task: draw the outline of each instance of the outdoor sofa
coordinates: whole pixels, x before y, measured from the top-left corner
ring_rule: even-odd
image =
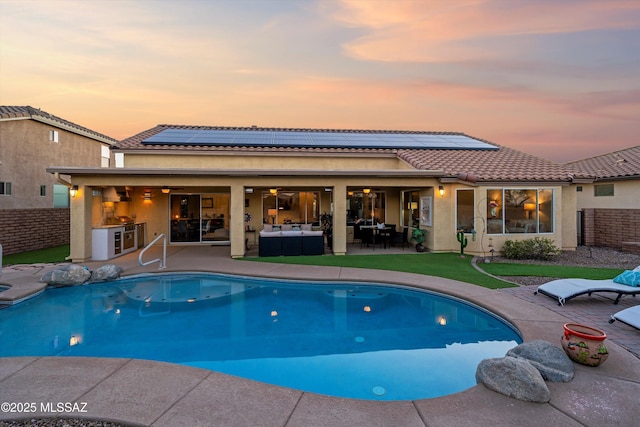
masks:
[[[315,231],[308,229],[289,229],[272,231],[262,230],[259,235],[259,257],[277,256],[324,255],[324,234],[321,230]]]

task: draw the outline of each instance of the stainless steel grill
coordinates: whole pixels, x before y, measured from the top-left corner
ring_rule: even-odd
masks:
[[[127,216],[120,216],[118,218],[120,222],[124,227],[124,232],[131,231],[135,231],[135,223],[133,219]]]

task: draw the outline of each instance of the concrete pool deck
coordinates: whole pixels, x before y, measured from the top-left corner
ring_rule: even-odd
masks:
[[[491,391],[480,384],[460,393],[439,398],[411,401],[368,401],[330,397],[270,385],[196,368],[158,362],[129,359],[44,357],[22,357],[0,358],[0,403],[34,403],[36,412],[22,413],[0,411],[0,421],[45,417],[102,419],[133,425],[158,426],[425,426],[514,426],[567,426],[640,425],[640,359],[608,338],[609,359],[600,367],[591,368],[575,364],[575,378],[567,383],[547,383],[551,393],[551,402],[544,404],[522,402]],[[541,304],[520,298],[512,292],[498,291],[437,277],[377,270],[261,263],[229,259],[227,247],[168,247],[168,271],[208,271],[282,278],[387,282],[425,288],[463,298],[487,308],[508,320],[519,329],[525,341],[542,339],[558,345],[563,323],[577,321],[573,309],[569,318],[549,308],[550,297],[538,296]],[[44,265],[4,268],[0,282],[14,285],[13,293],[23,286],[35,286],[42,275],[56,266]],[[159,271],[156,264],[140,268],[135,253],[106,262],[84,262],[91,270],[110,262],[122,266],[125,275]],[[640,332],[617,322],[611,326],[621,327],[623,339],[640,340]],[[68,403],[74,412],[54,411],[59,403]],[[611,304],[612,313],[623,308],[604,301],[594,301],[595,305]],[[590,305],[585,303],[582,310],[588,310]],[[145,259],[156,258],[152,252]]]

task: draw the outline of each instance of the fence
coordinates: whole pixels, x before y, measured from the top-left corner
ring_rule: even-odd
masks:
[[[3,248],[3,255],[7,255],[68,244],[70,240],[70,208],[56,208],[40,209],[8,209],[0,210],[0,242]]]

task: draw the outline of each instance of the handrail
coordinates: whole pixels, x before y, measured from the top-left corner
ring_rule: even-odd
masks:
[[[163,269],[166,268],[166,248],[167,242],[166,235],[163,233],[159,235],[140,252],[138,260],[141,266],[145,266],[155,262],[159,262],[159,269]],[[142,257],[145,252],[155,243],[162,238],[164,238],[163,247],[163,258],[162,260],[158,258],[152,260],[144,263],[142,261]]]

